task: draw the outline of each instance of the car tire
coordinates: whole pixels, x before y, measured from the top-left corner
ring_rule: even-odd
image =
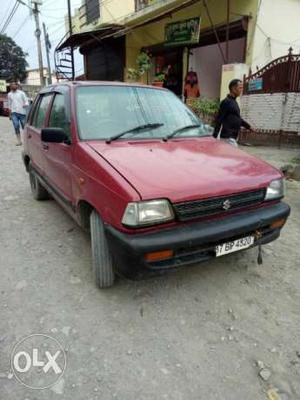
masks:
[[[32,194],[34,198],[35,199],[39,201],[46,200],[48,200],[50,197],[48,192],[45,188],[41,183],[37,177],[33,169],[29,166],[29,175],[31,190]]]
[[[110,252],[105,234],[103,221],[101,219],[98,213],[94,210],[93,210],[90,216],[90,223],[91,245],[92,255],[93,269],[97,286],[101,288],[106,288],[110,287],[114,284],[115,276],[112,257]]]

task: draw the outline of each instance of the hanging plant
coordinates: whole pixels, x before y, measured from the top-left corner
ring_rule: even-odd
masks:
[[[149,54],[145,51],[141,51],[136,60],[136,64],[138,65],[138,70],[141,72],[142,76],[145,72],[149,71],[152,65],[151,62],[151,58]]]
[[[127,72],[127,77],[129,80],[134,82],[135,81],[139,81],[139,80],[141,76],[141,75],[140,71],[134,68],[129,68]]]

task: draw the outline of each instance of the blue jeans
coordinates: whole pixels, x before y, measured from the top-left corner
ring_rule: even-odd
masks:
[[[14,112],[12,114],[11,112],[11,117],[12,121],[15,131],[15,132],[18,136],[20,133],[20,124],[23,130],[25,125],[26,115],[24,114],[22,114]]]

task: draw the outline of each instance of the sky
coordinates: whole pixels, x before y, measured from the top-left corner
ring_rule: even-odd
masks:
[[[35,34],[34,36],[35,26],[34,19],[30,12],[29,8],[24,5],[20,4],[14,16],[4,33],[11,37],[28,55],[26,59],[29,65],[28,69],[38,68],[37,47]],[[43,0],[40,9],[40,24],[45,23],[49,34],[49,38],[52,45],[50,58],[51,68],[54,69],[54,57],[53,53],[56,46],[65,34],[65,22],[64,18],[67,13],[67,0]],[[15,3],[15,0],[0,0],[0,32],[3,25]],[[76,53],[75,71],[75,75],[79,75],[83,73],[83,67],[82,56]],[[71,7],[72,11],[82,4],[82,0],[71,0]],[[46,56],[44,38],[42,41],[43,64],[46,68]],[[23,0],[24,3],[31,5],[31,0]]]

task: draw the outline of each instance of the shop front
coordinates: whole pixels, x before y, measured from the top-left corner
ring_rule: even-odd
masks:
[[[210,99],[217,99],[220,95],[220,90],[224,65],[233,64],[246,64],[247,27],[249,23],[245,17],[229,24],[228,29],[226,25],[222,25],[216,28],[217,37],[212,28],[202,32],[199,42],[194,46],[189,47],[188,69],[195,72],[199,78],[199,87],[201,95]],[[229,32],[229,39],[227,44],[226,37],[227,28]],[[228,45],[228,55],[226,58],[226,48]],[[219,44],[217,40],[218,36]]]
[[[7,89],[7,84],[5,80],[0,80],[0,116],[8,116],[9,112],[8,108]]]
[[[184,55],[187,47],[198,42],[200,33],[200,18],[196,17],[187,20],[166,24],[165,29],[165,40],[162,44],[151,46],[145,49],[152,56],[152,67],[150,71],[150,82],[155,85],[164,87],[170,90],[180,97],[183,95],[184,79]]]
[[[157,86],[161,86],[167,88],[172,91],[179,96],[181,95],[182,81],[182,49],[172,49],[168,51],[159,51],[155,56],[152,52],[152,62],[154,66],[152,70],[151,83]]]
[[[125,42],[124,36],[119,38],[108,38],[100,41],[94,40],[87,44],[82,45],[80,48],[80,53],[84,56],[85,74],[87,80],[99,80],[122,81],[124,76]]]
[[[72,79],[76,78],[71,73],[72,66],[71,62],[72,58],[71,55],[75,48],[79,48],[79,52],[83,55],[84,65],[84,73],[80,78],[88,80],[99,80],[124,81],[125,54],[126,50],[125,45],[125,35],[115,38],[114,35],[124,27],[120,25],[112,24],[99,27],[98,29],[74,34],[63,39],[58,45],[55,50],[55,64],[57,76],[59,76],[63,79]]]
[[[223,69],[225,64],[248,64],[251,56],[251,41],[253,29],[253,21],[249,15],[255,15],[257,3],[255,0],[246,2],[238,0],[231,0],[231,8],[228,14],[227,1],[218,2],[213,0],[209,2],[207,7],[203,7],[203,2],[198,2],[174,12],[170,11],[165,15],[161,15],[152,20],[146,20],[145,24],[129,31],[126,35],[126,68],[134,66],[135,60],[140,51],[147,51],[152,57],[152,68],[143,79],[146,83],[152,83],[166,87],[179,96],[186,97],[196,97],[200,95],[209,99],[219,99]]]

